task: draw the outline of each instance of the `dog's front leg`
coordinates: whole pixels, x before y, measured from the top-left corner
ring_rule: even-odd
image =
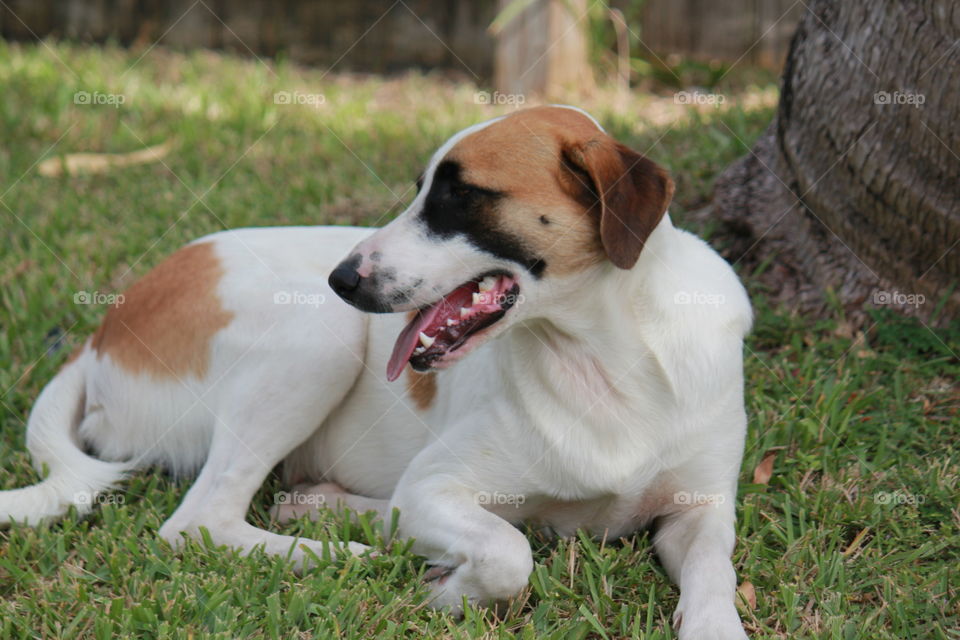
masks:
[[[430,606],[444,609],[455,615],[462,613],[463,598],[473,605],[489,605],[516,597],[526,585],[533,566],[531,548],[524,534],[509,523],[480,506],[479,493],[448,476],[438,475],[414,481],[401,481],[390,504],[400,509],[400,535],[414,538],[413,552],[426,557],[432,567],[425,576],[432,592]]]
[[[674,615],[674,625],[677,629],[680,640],[743,640],[747,638],[735,607],[737,579],[730,557],[735,543],[733,496],[721,494],[692,494],[711,497],[710,501],[666,517],[661,522],[654,540],[654,545],[662,563],[674,581],[680,588],[680,600]]]

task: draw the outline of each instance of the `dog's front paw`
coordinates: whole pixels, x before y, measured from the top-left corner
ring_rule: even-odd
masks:
[[[430,592],[427,603],[430,608],[443,611],[458,619],[462,617],[464,612],[464,604],[489,608],[497,616],[503,615],[515,598],[519,596],[526,584],[518,586],[504,584],[502,577],[498,582],[498,595],[492,595],[488,582],[486,589],[479,585],[475,576],[469,575],[470,565],[466,563],[457,567],[434,565],[424,573],[423,578]]]
[[[422,579],[427,586],[429,593],[427,604],[430,608],[443,611],[456,618],[463,616],[463,595],[457,586],[458,580],[450,580],[457,574],[457,567],[451,567],[440,565],[434,565],[425,572]]]
[[[736,609],[733,604],[699,608],[694,610],[686,606],[681,602],[674,614],[673,623],[678,635],[679,640],[748,640]]]

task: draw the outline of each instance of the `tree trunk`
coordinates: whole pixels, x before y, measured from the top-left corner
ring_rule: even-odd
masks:
[[[854,322],[863,323],[869,307],[892,307],[904,313],[941,324],[960,317],[960,143],[960,4],[950,0],[905,0],[885,3],[874,0],[811,0],[793,38],[783,73],[780,103],[774,121],[749,154],[727,169],[716,182],[713,212],[732,239],[728,257],[749,267],[770,262],[760,276],[775,298],[805,313],[823,313],[832,292]]]

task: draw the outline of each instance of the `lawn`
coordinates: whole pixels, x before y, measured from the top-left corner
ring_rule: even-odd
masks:
[[[478,104],[476,85],[419,73],[389,79],[339,75],[212,54],[69,47],[52,43],[14,47],[0,42],[0,475],[0,490],[37,481],[24,449],[24,425],[33,400],[73,348],[94,330],[105,306],[82,302],[117,293],[180,245],[212,230],[255,225],[383,223],[410,202],[413,182],[433,149],[465,125],[510,109]],[[741,583],[743,618],[753,638],[957,638],[960,625],[960,520],[957,441],[960,328],[935,331],[891,315],[875,315],[863,332],[852,330],[840,312],[818,321],[768,307],[760,286],[747,279],[758,319],[745,349],[749,432],[738,500],[736,566]],[[652,554],[646,534],[619,541],[532,539],[537,563],[527,591],[501,618],[473,608],[461,622],[423,607],[422,561],[376,527],[352,525],[342,513],[284,526],[283,531],[316,538],[353,539],[379,546],[378,558],[337,560],[298,578],[284,560],[195,544],[175,553],[155,533],[188,487],[157,472],[143,472],[86,518],[69,517],[53,525],[0,531],[0,638],[378,637],[673,638],[669,620],[679,595]],[[676,220],[705,203],[715,174],[747,150],[772,117],[777,89],[729,80],[721,106],[680,106],[669,96],[636,95],[620,101],[603,92],[581,100],[616,136],[670,169],[677,179]],[[86,174],[42,175],[38,162],[69,153],[124,153],[163,143],[171,149],[161,161]],[[266,485],[248,515],[252,522],[271,527],[266,511],[278,482]]]

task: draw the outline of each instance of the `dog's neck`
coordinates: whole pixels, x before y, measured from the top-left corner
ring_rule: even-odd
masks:
[[[535,380],[555,386],[558,378],[596,392],[615,392],[630,381],[644,376],[645,369],[656,364],[647,344],[640,338],[639,329],[649,294],[649,280],[665,268],[670,246],[677,232],[667,214],[648,239],[637,263],[631,270],[622,270],[606,263],[589,272],[568,277],[558,287],[555,304],[547,318],[528,321],[512,329],[509,340],[501,341],[500,347],[511,351],[510,359],[522,369],[531,373]]]

